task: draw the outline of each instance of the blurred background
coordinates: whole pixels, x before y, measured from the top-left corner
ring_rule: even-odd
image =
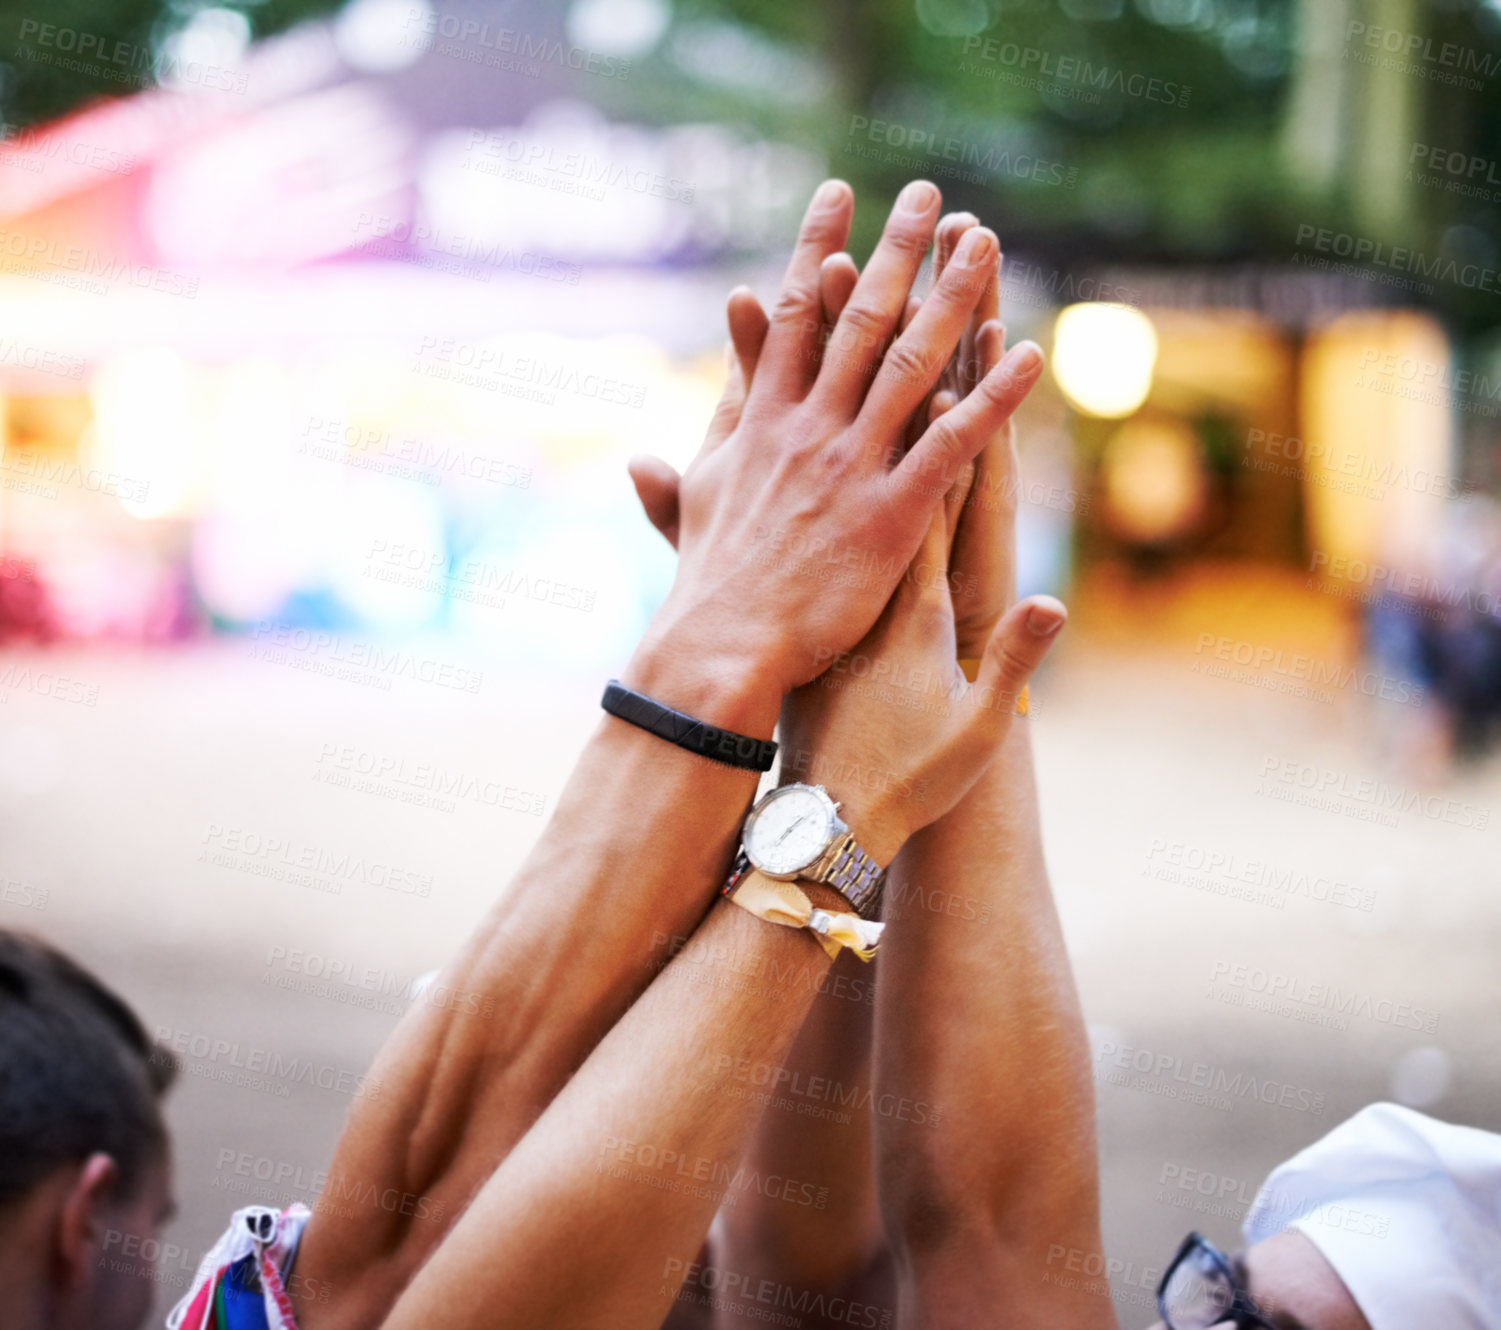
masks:
[[[188,1056],[172,1105],[183,1207],[158,1277],[169,1306],[235,1204],[312,1198],[357,1076],[402,1009],[412,980],[442,961],[539,834],[598,702],[672,578],[672,556],[639,514],[623,465],[638,450],[689,460],[722,385],[723,296],[744,280],[769,302],[809,191],[827,173],[852,181],[861,262],[899,185],[923,175],[1001,234],[1007,333],[1041,342],[1051,367],[1022,413],[1021,581],[1071,603],[1070,629],[1033,695],[1049,857],[1095,1046],[1113,1290],[1124,1326],[1148,1324],[1155,1273],[1190,1226],[1228,1244],[1268,1168],[1367,1102],[1386,1098],[1501,1130],[1495,736],[1501,709],[1501,7],[1492,0],[495,0],[250,0],[224,6],[187,0],[5,2],[0,27],[0,926],[35,929],[96,967]]]

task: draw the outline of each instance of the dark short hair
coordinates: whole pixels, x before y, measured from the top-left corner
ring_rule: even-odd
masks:
[[[103,1151],[113,1158],[119,1171],[119,1195],[132,1196],[150,1167],[167,1154],[167,1134],[158,1100],[176,1076],[176,1060],[168,1050],[155,1047],[130,1007],[83,967],[39,939],[0,928],[0,1209],[8,1208],[57,1169]]]

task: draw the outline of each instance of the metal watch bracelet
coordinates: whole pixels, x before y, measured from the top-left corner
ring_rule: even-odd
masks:
[[[811,866],[805,875],[810,880],[828,885],[842,896],[862,919],[877,918],[886,873],[858,844],[852,832],[846,830],[828,848],[822,857]]]

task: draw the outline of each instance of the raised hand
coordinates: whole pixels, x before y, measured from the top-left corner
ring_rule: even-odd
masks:
[[[960,659],[979,658],[1002,615],[1015,599],[1015,523],[1019,486],[1019,466],[1015,448],[1014,416],[1009,413],[979,455],[956,474],[933,477],[936,488],[951,483],[965,492],[951,536],[950,586],[954,601],[957,648]],[[1000,320],[1000,280],[1002,258],[974,309],[956,351],[924,409],[920,409],[908,424],[909,437],[915,440],[928,420],[942,414],[969,392],[1000,363],[1005,351],[1005,329]],[[965,232],[979,223],[972,213],[946,214],[936,229],[934,245],[934,281],[938,280]],[[731,330],[742,369],[750,343],[743,330],[754,325],[754,316],[746,309],[743,291],[731,296]],[[910,321],[922,304],[916,295],[910,297],[903,320]],[[830,322],[842,305],[834,285],[834,303]]]
[[[782,777],[825,784],[845,805],[845,819],[877,862],[888,863],[910,834],[937,820],[956,805],[1001,747],[1023,687],[1043,659],[1067,618],[1063,605],[1049,597],[1032,597],[1005,611],[977,652],[979,666],[973,683],[961,671],[953,586],[959,574],[951,569],[952,539],[966,491],[956,485],[934,516],[917,555],[872,630],[851,651],[815,648],[825,672],[787,697],[781,715]]]
[[[781,696],[821,670],[813,647],[846,651],[871,627],[921,543],[944,492],[931,477],[958,474],[1003,424],[1041,370],[1041,354],[1029,343],[1017,348],[903,451],[905,423],[930,395],[995,273],[996,237],[982,228],[969,228],[921,309],[900,329],[912,282],[933,235],[940,198],[934,186],[916,181],[898,199],[871,261],[850,287],[853,265],[838,256],[848,232],[853,198],[841,181],[823,185],[808,211],[778,302],[764,323],[747,292],[730,302],[739,353],[729,388],[699,454],[682,478],[672,507],[670,472],[640,461],[632,469],[650,515],[675,538],[681,557],[676,582],[647,636],[633,683],[649,693],[666,657],[693,652],[729,692],[743,688],[740,728],[769,734]],[[821,346],[826,302],[841,303],[828,343]],[[863,576],[841,582],[828,574],[858,564]],[[692,699],[662,698],[690,710]]]

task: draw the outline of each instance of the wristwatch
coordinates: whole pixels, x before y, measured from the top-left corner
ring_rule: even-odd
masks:
[[[839,806],[822,786],[792,783],[770,791],[754,805],[744,824],[741,852],[729,882],[733,883],[752,866],[768,877],[783,880],[800,879],[827,885],[840,894],[862,918],[872,919],[877,912],[886,873],[860,846],[838,814]]]

